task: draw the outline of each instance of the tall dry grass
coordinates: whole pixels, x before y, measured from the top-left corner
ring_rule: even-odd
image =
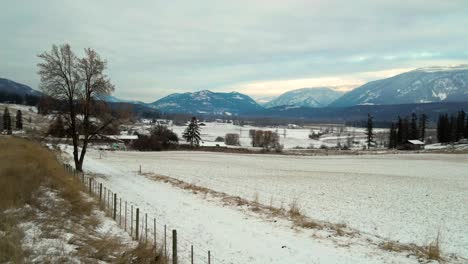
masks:
[[[20,207],[26,204],[31,204],[35,203],[35,198],[41,190],[41,186],[56,190],[58,190],[62,198],[70,202],[72,210],[71,212],[75,214],[89,214],[92,208],[91,203],[86,201],[81,194],[81,187],[75,183],[71,177],[68,177],[66,172],[53,153],[44,147],[37,143],[26,139],[11,137],[0,137],[0,210]]]
[[[133,260],[138,259],[140,263],[162,263],[161,252],[157,252],[146,245],[139,245],[135,248],[129,248],[127,244],[112,236],[102,236],[96,232],[99,222],[92,211],[98,207],[97,203],[83,196],[84,187],[75,179],[67,173],[52,151],[31,140],[7,136],[0,136],[0,263],[21,263],[28,262],[30,252],[25,251],[22,247],[23,231],[18,227],[18,223],[29,221],[39,221],[43,238],[55,238],[56,232],[61,230],[73,233],[73,238],[68,242],[78,246],[74,256],[86,263],[97,263],[97,260],[106,262],[125,263],[134,263]],[[48,191],[52,190],[61,199],[45,201]],[[69,256],[50,256],[50,263],[59,261],[61,257],[66,260]],[[39,220],[35,214],[35,210],[42,212],[48,218]],[[48,259],[47,255],[41,256],[43,261]],[[20,210],[7,210],[9,209],[22,209]]]

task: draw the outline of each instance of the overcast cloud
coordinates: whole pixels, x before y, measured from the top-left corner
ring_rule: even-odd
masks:
[[[70,43],[79,54],[84,47],[93,47],[109,62],[109,74],[116,86],[116,97],[150,102],[171,93],[209,89],[215,91],[239,91],[255,97],[275,95],[288,90],[316,86],[334,86],[341,90],[349,90],[367,81],[385,77],[423,66],[468,63],[468,0],[405,0],[377,1],[371,0],[336,1],[324,0],[313,1],[241,0],[232,1],[122,0],[82,0],[78,1],[56,0],[28,1],[2,1],[0,21],[0,76],[24,83],[36,88],[39,82],[36,65],[38,60],[36,55],[50,48],[52,44]]]

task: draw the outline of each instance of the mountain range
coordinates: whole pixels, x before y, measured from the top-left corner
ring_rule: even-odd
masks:
[[[0,78],[0,91],[6,93],[12,94],[16,94],[21,96],[30,95],[37,95],[37,96],[41,95],[41,92],[37,91],[26,85],[9,80],[4,78]]]
[[[355,107],[353,111],[368,109],[360,106],[376,106],[371,109],[379,109],[386,105],[421,105],[435,103],[468,102],[468,65],[451,67],[436,67],[422,68],[407,72],[388,78],[367,83],[349,92],[343,94],[327,87],[311,88],[303,88],[287,92],[261,105],[248,96],[237,92],[224,93],[205,90],[196,92],[180,93],[171,94],[152,103],[146,103],[120,99],[113,96],[105,96],[100,99],[115,104],[133,104],[143,111],[145,109],[156,110],[167,113],[184,113],[198,115],[221,115],[225,116],[236,115],[253,116],[312,117],[311,111],[323,115],[328,115],[332,112],[346,115],[347,112],[332,109]],[[22,95],[40,95],[41,93],[28,86],[6,79],[0,78],[0,92]],[[429,107],[433,111],[444,104],[435,104],[435,106],[421,106],[425,109]],[[391,107],[385,107],[390,111]]]
[[[379,105],[402,104],[418,103],[441,102],[445,102],[468,101],[468,65],[462,65],[453,67],[436,67],[422,68],[407,72],[385,79],[370,82],[347,93],[330,104],[331,107],[343,107],[357,105]]]

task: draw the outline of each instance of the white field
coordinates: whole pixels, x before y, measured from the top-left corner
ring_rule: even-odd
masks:
[[[348,135],[355,138],[356,141],[363,143],[365,139],[364,129],[360,128],[346,127],[344,133],[343,131],[339,137],[336,131],[336,125],[325,125],[313,127],[314,131],[319,132],[321,128],[323,129],[335,127],[335,133],[331,133],[324,135],[318,140],[309,139],[309,135],[312,129],[306,128],[294,128],[296,129],[279,127],[278,128],[270,127],[239,126],[228,123],[204,122],[206,126],[201,126],[201,137],[203,142],[214,142],[217,136],[223,137],[228,133],[235,133],[240,135],[240,143],[242,147],[251,147],[251,140],[249,137],[249,130],[253,129],[260,130],[268,130],[279,133],[281,143],[285,149],[291,149],[297,147],[305,148],[310,147],[318,148],[322,145],[325,145],[329,147],[335,147],[337,143],[346,144],[346,139]],[[179,137],[183,142],[182,135],[187,126],[174,126],[169,126]],[[152,126],[146,124],[142,124],[139,126],[135,126],[132,128],[139,130],[140,133],[148,133]],[[384,132],[387,130],[385,129],[375,129],[375,133]],[[360,145],[354,147],[361,148]]]
[[[269,204],[271,199],[275,206],[287,205],[297,197],[302,210],[310,218],[338,223],[343,223],[373,237],[381,237],[407,243],[426,245],[435,238],[440,229],[442,250],[446,254],[452,253],[468,259],[468,155],[432,154],[419,154],[307,157],[272,155],[251,155],[199,152],[108,152],[101,160],[97,151],[91,149],[84,164],[87,170],[106,175],[104,180],[108,186],[126,198],[141,206],[142,210],[179,229],[179,236],[212,250],[221,263],[417,263],[416,258],[406,258],[406,254],[389,253],[364,244],[360,241],[347,241],[351,247],[340,247],[328,239],[315,239],[309,231],[291,229],[291,224],[280,220],[276,222],[240,211],[209,198],[207,199],[164,183],[152,181],[136,173],[141,164],[143,172],[150,172],[175,178],[212,189],[252,200],[257,192],[261,203]]]

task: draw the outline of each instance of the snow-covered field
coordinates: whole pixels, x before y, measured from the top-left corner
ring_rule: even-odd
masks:
[[[360,143],[353,146],[360,149],[365,140],[364,128],[343,127],[341,132],[338,132],[340,126],[334,125],[319,125],[307,128],[267,127],[258,127],[246,125],[242,126],[235,125],[231,123],[203,122],[205,125],[200,127],[201,129],[202,145],[211,145],[210,143],[215,141],[216,137],[223,137],[228,133],[232,133],[239,134],[241,147],[251,147],[251,140],[249,137],[249,130],[253,129],[258,130],[269,130],[278,133],[280,140],[285,149],[290,149],[298,147],[305,148],[311,147],[318,148],[323,145],[330,147],[334,147],[339,143],[343,145],[347,144],[347,138],[349,137]],[[147,124],[135,125],[133,128],[141,133],[148,133],[152,126]],[[175,132],[181,139],[186,126],[180,126],[170,125],[169,128]],[[309,139],[309,135],[312,131],[326,133],[318,140]],[[375,133],[387,132],[387,129],[380,129],[376,128]]]
[[[143,171],[172,177],[191,183],[251,200],[257,195],[261,203],[287,207],[292,200],[297,199],[303,212],[311,218],[336,223],[343,223],[368,235],[426,246],[440,231],[442,251],[446,254],[453,253],[468,259],[468,155],[432,154],[402,154],[396,155],[307,157],[272,155],[251,155],[199,152],[109,152],[100,160],[98,151],[90,150],[85,163],[86,169],[92,172],[107,175],[104,180],[109,187],[135,203],[141,205],[142,209],[178,229],[181,236],[213,251],[219,262],[230,263],[415,263],[415,258],[406,258],[404,254],[391,253],[351,241],[351,247],[339,247],[330,240],[313,238],[311,232],[292,229],[289,222],[281,220],[273,221],[240,211],[209,198],[205,199],[188,191],[179,189],[168,184],[151,180],[137,173],[140,164]]]

